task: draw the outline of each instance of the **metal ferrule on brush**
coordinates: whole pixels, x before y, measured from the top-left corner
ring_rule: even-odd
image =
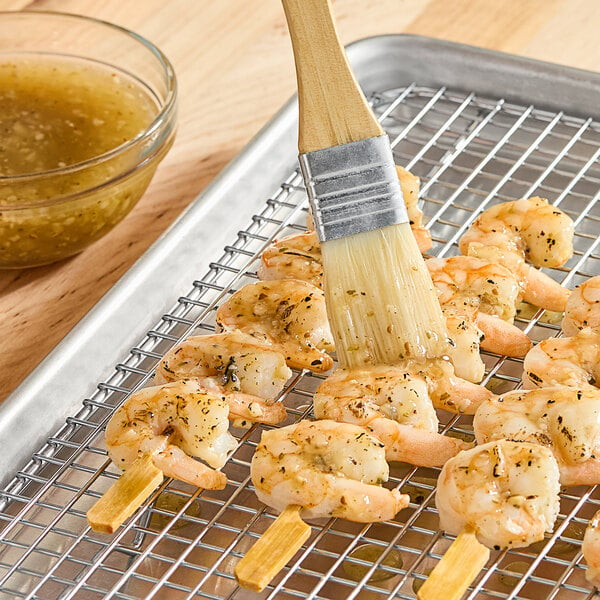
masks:
[[[306,186],[318,237],[323,242],[402,223],[409,222],[388,137],[384,135],[302,154],[299,159]]]

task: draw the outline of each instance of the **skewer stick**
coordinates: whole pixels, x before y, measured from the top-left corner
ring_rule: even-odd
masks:
[[[258,592],[262,591],[300,548],[310,535],[312,529],[300,517],[301,506],[292,505],[286,508],[269,527],[266,531],[238,563],[235,568],[235,575],[240,585],[247,589]]]
[[[127,518],[131,516],[153,491],[163,480],[163,472],[154,465],[150,454],[146,454],[137,458],[92,507],[87,511],[87,519],[92,529],[97,532],[112,534]]]
[[[491,551],[478,541],[472,529],[467,529],[458,535],[455,540],[418,591],[417,596],[419,600],[459,600],[487,562]]]

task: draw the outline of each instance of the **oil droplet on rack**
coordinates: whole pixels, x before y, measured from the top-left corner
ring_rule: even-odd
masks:
[[[184,495],[167,491],[163,491],[159,496],[155,502],[149,524],[149,528],[153,530],[159,530],[164,528],[172,519],[177,512],[188,502],[189,498]],[[200,517],[201,513],[201,506],[199,502],[195,501],[185,509],[184,515],[192,517]],[[186,519],[181,518],[174,524],[173,529],[178,529],[190,523]]]
[[[500,574],[499,579],[501,583],[510,588],[515,586],[529,567],[531,565],[524,561],[515,561],[508,564],[504,569],[504,570],[508,572]]]
[[[436,479],[425,477],[415,477],[413,476],[408,483],[402,487],[402,493],[409,494],[411,503],[422,504],[425,499],[430,495],[436,484]],[[435,502],[433,498],[430,501],[429,506],[435,506]]]
[[[415,594],[417,593],[424,583],[425,583],[426,579],[414,579],[413,582],[412,587]],[[428,568],[424,570],[423,574],[427,577],[430,575],[433,570],[433,568]]]
[[[343,569],[348,576],[355,581],[360,581],[374,564],[386,550],[385,547],[372,544],[366,544],[359,546],[349,553],[348,557],[342,564]],[[397,550],[391,549],[381,561],[380,564],[396,569],[402,569],[403,561],[401,554]],[[378,565],[368,580],[369,583],[387,580],[395,576],[395,573],[382,569]],[[348,559],[356,559],[370,564],[359,564]]]
[[[583,538],[586,528],[585,524],[574,522],[570,522],[565,529],[561,537],[554,542],[547,552],[548,556],[560,558],[573,558],[580,548],[580,545],[561,538],[563,537],[581,541]],[[541,552],[548,540],[543,540],[533,544],[528,548],[537,553]]]

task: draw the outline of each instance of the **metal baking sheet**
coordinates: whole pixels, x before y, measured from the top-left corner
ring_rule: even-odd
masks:
[[[223,492],[200,492],[167,480],[140,512],[112,537],[90,533],[85,522],[85,511],[118,474],[104,453],[102,430],[112,411],[133,390],[149,381],[155,363],[168,348],[192,331],[209,332],[214,328],[214,309],[229,293],[255,277],[256,257],[271,239],[303,228],[307,201],[296,164],[296,104],[293,98],[250,144],[0,408],[1,472],[4,489],[1,508],[0,597],[53,598],[256,598],[236,586],[232,566],[275,516],[255,499],[248,480],[248,463],[262,428],[235,431],[241,443],[224,469],[231,482]],[[494,202],[535,194],[545,196],[572,215],[576,223],[575,257],[563,268],[548,271],[570,287],[599,272],[598,254],[600,123],[600,77],[596,74],[425,38],[397,35],[365,39],[350,46],[349,55],[360,82],[392,140],[396,160],[422,177],[421,199],[434,239],[433,255],[454,255],[458,238],[479,211]],[[437,516],[432,499],[436,470],[394,466],[391,483],[411,492],[412,505],[387,525],[358,525],[340,521],[314,524],[312,537],[262,597],[361,598],[410,598],[452,539],[437,530]],[[596,489],[574,489],[564,492],[556,531],[533,549],[495,553],[470,592],[469,598],[587,598],[594,594],[584,580],[579,547],[584,524],[600,505]],[[321,378],[299,372],[284,400],[292,421],[310,414],[310,397]],[[518,386],[521,362],[487,354],[487,384],[499,392]],[[560,333],[554,318],[540,311],[520,317],[518,323],[536,340]],[[469,436],[469,418],[440,415],[442,427]],[[367,544],[381,554],[373,564],[356,558],[356,549]]]

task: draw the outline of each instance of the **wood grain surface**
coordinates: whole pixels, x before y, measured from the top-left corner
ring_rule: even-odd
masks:
[[[130,215],[113,232],[76,257],[48,267],[0,272],[0,400],[5,398],[126,271],[295,91],[293,58],[280,0],[9,0],[0,0],[0,10],[53,10],[90,15],[130,28],[156,43],[175,65],[180,87],[179,133],[173,149],[162,163],[147,193]],[[599,0],[334,0],[334,10],[343,44],[374,34],[407,32],[446,39],[593,70],[600,70],[600,47],[597,42],[600,13]]]

